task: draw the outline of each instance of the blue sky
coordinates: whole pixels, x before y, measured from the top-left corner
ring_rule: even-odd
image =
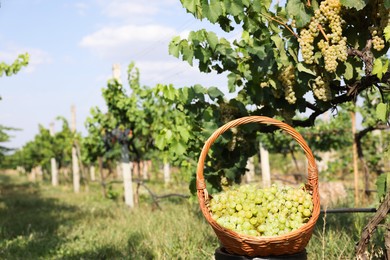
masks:
[[[168,43],[175,35],[185,35],[190,31],[205,28],[221,34],[220,30],[206,21],[200,22],[182,8],[179,0],[152,0],[144,1],[122,0],[82,0],[78,1],[52,0],[32,0],[28,1],[10,0],[0,0],[0,61],[12,62],[19,53],[29,52],[31,64],[16,75],[0,78],[0,125],[15,127],[23,130],[10,133],[14,136],[7,146],[17,148],[34,138],[40,124],[48,128],[57,116],[63,116],[70,121],[72,104],[76,107],[77,130],[85,134],[84,123],[92,107],[98,106],[104,109],[104,102],[101,96],[101,91],[112,74],[112,64],[121,63],[123,82],[125,82],[125,70],[132,60],[140,70],[142,85],[153,86],[158,83],[173,84],[177,87],[188,86],[199,83],[205,86],[216,86],[224,90],[227,82],[225,75],[205,74],[168,54]],[[55,129],[60,130],[59,122],[55,122]],[[240,33],[234,33],[226,37],[235,37]]]

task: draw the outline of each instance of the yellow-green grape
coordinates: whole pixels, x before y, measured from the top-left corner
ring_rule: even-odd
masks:
[[[324,80],[321,76],[318,76],[314,81],[312,84],[313,93],[317,99],[324,101],[328,101],[332,99],[331,91],[329,86],[329,82]]]
[[[273,185],[269,188],[261,189],[255,185],[250,184],[232,188],[221,193],[213,195],[209,205],[212,216],[219,225],[227,229],[229,229],[241,234],[252,236],[275,236],[287,233],[299,228],[307,222],[312,215],[314,204],[313,206],[312,197],[310,193],[300,188],[294,188],[287,186],[277,185]]]
[[[295,104],[296,100],[295,93],[293,89],[293,85],[295,84],[295,79],[294,66],[290,65],[289,65],[279,74],[278,78],[281,82],[284,88],[284,95],[286,100],[291,104]]]
[[[380,51],[385,47],[385,43],[383,39],[377,35],[376,35],[372,37],[372,45],[375,50]]]
[[[324,58],[325,68],[328,72],[335,72],[339,61],[344,62],[347,58],[347,49],[346,38],[342,36],[342,25],[344,22],[340,16],[341,4],[339,0],[326,0],[321,2],[320,8],[316,10],[309,24],[307,29],[302,29],[300,33],[300,37],[299,41],[303,58],[306,64],[312,64],[314,61],[314,53],[315,49],[313,45],[315,37],[324,37],[319,42],[317,46],[321,52],[321,53]]]
[[[267,82],[261,82],[260,85],[261,88],[264,88],[269,86],[269,83]]]
[[[303,29],[300,33],[300,37],[299,37],[298,41],[300,44],[302,56],[306,64],[312,64],[314,61],[314,48],[313,44],[314,38],[310,30]]]
[[[383,31],[382,28],[380,28],[376,26],[373,26],[369,28],[369,31],[372,37],[372,46],[375,50],[380,51],[385,47],[385,42],[382,36]]]

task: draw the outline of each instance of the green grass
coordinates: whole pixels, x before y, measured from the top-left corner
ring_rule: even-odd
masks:
[[[161,210],[153,208],[149,196],[144,189],[140,188],[141,198],[140,206],[130,211],[121,200],[121,184],[113,184],[113,190],[119,194],[117,200],[102,199],[100,186],[91,183],[88,190],[75,195],[70,186],[53,187],[49,185],[28,183],[23,177],[0,174],[0,259],[213,259],[215,249],[219,246],[216,237],[211,228],[206,222],[196,203],[190,203],[185,198],[160,201]],[[313,236],[307,247],[308,259],[353,259],[355,243],[359,240],[359,235],[371,214],[329,214],[324,221],[321,215],[314,231]],[[383,230],[372,238],[371,252],[378,255],[383,249]],[[184,192],[188,187],[165,188],[160,183],[151,184],[151,189],[159,194],[170,192]]]

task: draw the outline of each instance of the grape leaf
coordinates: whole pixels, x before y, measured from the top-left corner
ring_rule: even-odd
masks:
[[[378,177],[376,183],[377,188],[377,192],[379,200],[380,200],[385,196],[387,189],[386,185],[387,187],[389,184],[388,182],[387,184],[387,179],[389,175],[390,177],[390,173],[384,173],[379,176]]]
[[[171,147],[175,154],[179,156],[185,153],[186,149],[185,143],[184,145],[181,141],[178,141],[174,143],[173,142]]]
[[[304,3],[300,0],[290,0],[287,2],[286,9],[288,15],[295,19],[297,28],[301,28],[305,26],[310,20],[311,16],[306,8]]]
[[[297,66],[298,71],[307,73],[315,76],[317,75],[316,72],[307,67],[303,64],[302,63],[298,63]]]
[[[217,22],[220,15],[222,15],[223,11],[220,2],[216,0],[210,0],[210,4],[203,2],[202,7],[204,11],[204,16],[208,18],[211,23],[215,23]]]
[[[377,75],[379,79],[381,79],[383,74],[383,65],[381,60],[380,59],[376,59],[374,62],[373,69],[372,68],[372,73],[373,75]]]
[[[198,5],[200,4],[199,0],[196,1],[192,0],[182,0],[180,1],[184,8],[190,13],[195,14],[197,6]]]
[[[179,54],[180,48],[179,44],[180,42],[180,36],[177,36],[173,38],[169,44],[169,54],[172,55],[177,58],[179,57],[180,53]]]
[[[384,0],[384,6],[387,10],[388,9],[390,8],[390,0]]]
[[[385,39],[388,43],[390,39],[390,25],[389,25],[385,27],[383,32],[385,37]]]
[[[342,0],[340,1],[343,6],[350,8],[354,8],[359,11],[360,10],[362,9],[368,4],[369,0]]]
[[[213,100],[219,97],[223,97],[224,94],[216,87],[210,87],[208,90],[208,94],[212,100]]]
[[[379,103],[376,108],[376,117],[380,120],[384,122],[388,121],[387,120],[386,116],[387,114],[387,105],[384,103]]]
[[[346,80],[348,80],[352,79],[354,74],[353,72],[354,72],[352,64],[348,62],[346,62],[344,63],[346,67],[344,75],[343,75]]]
[[[208,43],[213,51],[215,50],[218,43],[219,43],[217,35],[213,32],[205,32],[207,41],[208,41]]]

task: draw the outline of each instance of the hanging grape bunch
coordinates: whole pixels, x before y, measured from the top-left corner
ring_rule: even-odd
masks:
[[[312,214],[313,208],[312,195],[303,189],[273,184],[270,188],[260,189],[255,185],[249,184],[231,188],[219,194],[213,195],[209,205],[213,219],[221,226],[241,234],[256,236],[275,236],[285,234],[299,228],[309,220]]]
[[[290,65],[287,67],[279,74],[278,79],[281,81],[282,85],[284,88],[285,99],[291,104],[295,104],[296,100],[296,98],[295,93],[293,89],[293,85],[295,84],[295,77],[294,70],[294,66]]]
[[[329,72],[335,72],[339,61],[343,62],[348,58],[347,50],[346,37],[343,37],[342,32],[343,19],[340,17],[341,5],[339,0],[326,0],[321,2],[319,9],[316,10],[307,28],[301,30],[299,41],[301,47],[303,60],[308,64],[312,64],[314,61],[314,40],[318,37],[322,37],[318,42],[317,46],[323,56],[325,65],[325,70]]]

